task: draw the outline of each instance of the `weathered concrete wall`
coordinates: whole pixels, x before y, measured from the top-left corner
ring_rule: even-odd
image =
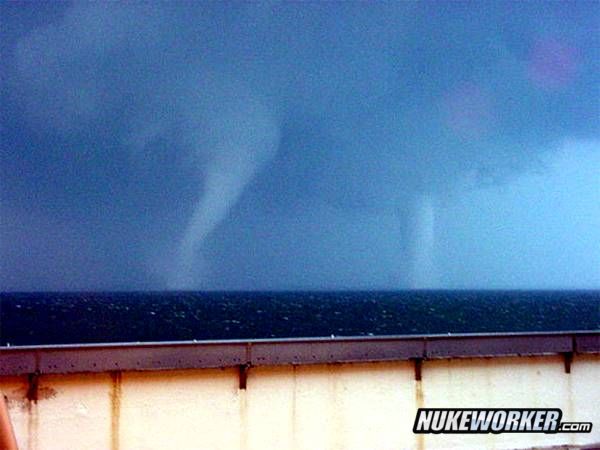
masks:
[[[557,356],[539,357],[487,358],[425,361],[422,368],[422,381],[415,381],[414,364],[407,362],[252,368],[249,372],[246,390],[239,390],[238,371],[234,369],[214,369],[154,372],[135,372],[39,377],[38,402],[27,400],[27,378],[9,377],[0,379],[0,391],[9,398],[9,410],[20,447],[24,450],[68,449],[95,450],[189,449],[294,450],[342,449],[346,450],[424,448],[516,448],[600,442],[600,390],[596,381],[600,378],[600,355],[575,356],[570,375],[565,373],[563,359]],[[416,436],[411,432],[417,407],[560,407],[567,421],[591,421],[595,425],[591,434],[566,434],[438,435]]]

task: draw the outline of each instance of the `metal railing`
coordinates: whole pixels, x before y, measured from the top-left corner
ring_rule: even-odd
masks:
[[[418,361],[443,358],[524,356],[560,354],[565,356],[565,371],[570,371],[570,363],[575,354],[600,353],[600,331],[562,331],[556,332],[507,333],[424,335],[312,338],[163,342],[39,346],[0,347],[0,376],[32,374],[159,370],[263,366],[268,365],[291,365],[412,360]]]

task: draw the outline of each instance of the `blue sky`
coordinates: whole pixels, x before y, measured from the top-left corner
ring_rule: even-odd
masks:
[[[598,2],[296,3],[265,2],[113,3],[2,3],[2,119],[0,207],[0,290],[162,289],[547,288],[600,288],[600,171]]]

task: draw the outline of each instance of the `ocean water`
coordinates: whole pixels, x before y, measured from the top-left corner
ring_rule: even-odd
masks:
[[[464,333],[581,330],[600,330],[600,291],[363,291],[357,292],[194,292],[4,293],[0,294],[0,346],[124,342],[312,337]]]

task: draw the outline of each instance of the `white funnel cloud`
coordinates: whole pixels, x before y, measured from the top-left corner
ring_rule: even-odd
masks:
[[[416,200],[413,206],[412,216],[410,221],[411,225],[410,263],[409,286],[414,289],[424,289],[436,287],[436,276],[434,255],[435,239],[435,213],[433,201],[431,195],[427,194],[422,194]]]
[[[201,254],[201,248],[206,239],[226,217],[258,170],[272,157],[277,148],[279,140],[279,128],[268,109],[260,102],[241,95],[234,99],[221,97],[219,105],[211,105],[212,116],[207,118],[206,111],[202,111],[204,125],[209,125],[200,132],[192,132],[189,137],[193,142],[196,137],[197,152],[205,157],[209,154],[209,160],[203,165],[204,185],[191,217],[177,247],[176,263],[170,268],[168,276],[169,287],[173,289],[184,289],[202,286],[202,277],[206,276],[208,267]]]

